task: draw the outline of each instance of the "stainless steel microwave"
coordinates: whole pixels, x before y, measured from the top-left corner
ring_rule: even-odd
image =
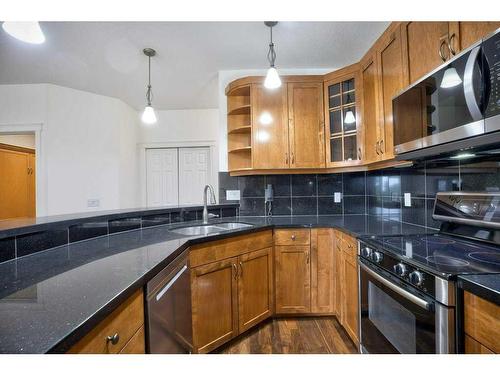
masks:
[[[500,132],[500,29],[465,50],[398,94],[393,100],[394,140],[396,158],[409,160],[432,157],[436,155],[453,153],[458,151],[478,148],[499,147]]]

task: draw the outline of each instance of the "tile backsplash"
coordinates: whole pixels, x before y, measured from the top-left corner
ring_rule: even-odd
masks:
[[[380,215],[391,219],[428,227],[438,228],[440,223],[432,219],[434,199],[437,192],[448,191],[500,191],[500,157],[487,160],[461,161],[423,162],[408,168],[397,168],[367,172],[334,174],[252,176],[230,177],[227,172],[219,172],[219,195],[222,203],[226,202],[226,190],[241,190],[240,215],[261,216],[265,215],[264,188],[270,183],[274,189],[273,215],[322,215],[345,214],[363,214]],[[411,195],[410,206],[406,207],[403,200],[405,192]],[[334,192],[339,192],[343,195],[340,203],[334,203]]]

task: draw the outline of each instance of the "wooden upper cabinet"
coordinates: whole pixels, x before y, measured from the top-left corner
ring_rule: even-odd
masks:
[[[310,288],[310,245],[305,246],[275,246],[275,251],[276,281],[275,286],[276,314],[291,313],[308,313],[311,311]]]
[[[272,315],[273,291],[273,274],[272,247],[260,250],[254,251],[240,256],[238,260],[239,271],[238,284],[238,296],[239,334],[256,324]]]
[[[196,352],[205,353],[210,351],[229,340],[237,335],[238,331],[237,286],[237,258],[230,258],[224,260],[215,262],[194,268],[191,273],[192,303],[193,331],[193,342]]]
[[[324,141],[323,100],[323,87],[322,83],[288,83],[288,109],[290,152],[290,164],[291,168],[313,168],[324,167],[325,163]]]
[[[252,84],[251,89],[252,117],[252,136],[253,138],[252,147],[253,169],[277,169],[288,168],[290,162],[288,132],[287,88],[285,84],[279,88],[271,90],[266,88],[261,84]]]
[[[466,48],[486,36],[500,27],[500,22],[497,21],[493,22],[481,22],[462,21],[458,22],[450,22],[449,30],[452,48],[457,52]]]
[[[440,65],[443,61],[440,55],[440,48],[443,55],[447,60],[450,56],[450,52],[447,45],[448,35],[448,22],[407,22],[402,24],[402,34],[404,42],[403,45],[406,50],[405,56],[405,61],[408,67],[409,83],[413,83]]]
[[[311,313],[333,313],[335,305],[335,273],[334,254],[335,250],[334,245],[334,230],[329,228],[311,229]]]
[[[365,163],[369,163],[377,161],[381,159],[380,146],[380,141],[383,134],[379,125],[380,123],[378,107],[379,96],[378,98],[377,62],[375,56],[371,56],[362,63],[363,98],[363,117],[364,139],[364,159]]]
[[[403,64],[403,54],[401,36],[401,30],[398,28],[385,37],[379,51],[377,53],[377,63],[379,67],[378,77],[380,101],[381,105],[381,116],[380,133],[379,148],[379,152],[382,159],[392,159],[394,156],[393,149],[394,145],[393,134],[393,121],[392,100],[395,95],[407,85],[407,76]]]
[[[325,115],[325,141],[326,167],[337,167],[359,165],[362,163],[363,155],[363,139],[362,108],[361,104],[362,92],[361,77],[359,73],[359,64],[355,64],[329,74],[325,76],[324,89]]]

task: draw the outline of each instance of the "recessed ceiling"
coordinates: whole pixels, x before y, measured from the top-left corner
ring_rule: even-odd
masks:
[[[143,47],[151,47],[157,50],[157,55],[152,60],[153,105],[158,109],[214,108],[218,107],[217,82],[219,70],[258,69],[266,68],[269,32],[262,22],[42,22],[41,26],[46,36],[46,43],[39,45],[26,44],[11,37],[0,29],[0,84],[51,83],[118,98],[138,109],[144,106],[147,80],[147,59],[142,53]],[[321,68],[340,67],[356,62],[388,26],[389,22],[281,22],[272,30],[277,53],[276,68]]]

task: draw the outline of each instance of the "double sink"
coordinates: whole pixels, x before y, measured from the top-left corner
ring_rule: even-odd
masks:
[[[204,225],[200,225],[171,229],[170,231],[174,233],[189,236],[206,235],[210,234],[219,233],[225,231],[247,228],[254,225],[244,223],[230,222],[225,223],[221,223]]]

